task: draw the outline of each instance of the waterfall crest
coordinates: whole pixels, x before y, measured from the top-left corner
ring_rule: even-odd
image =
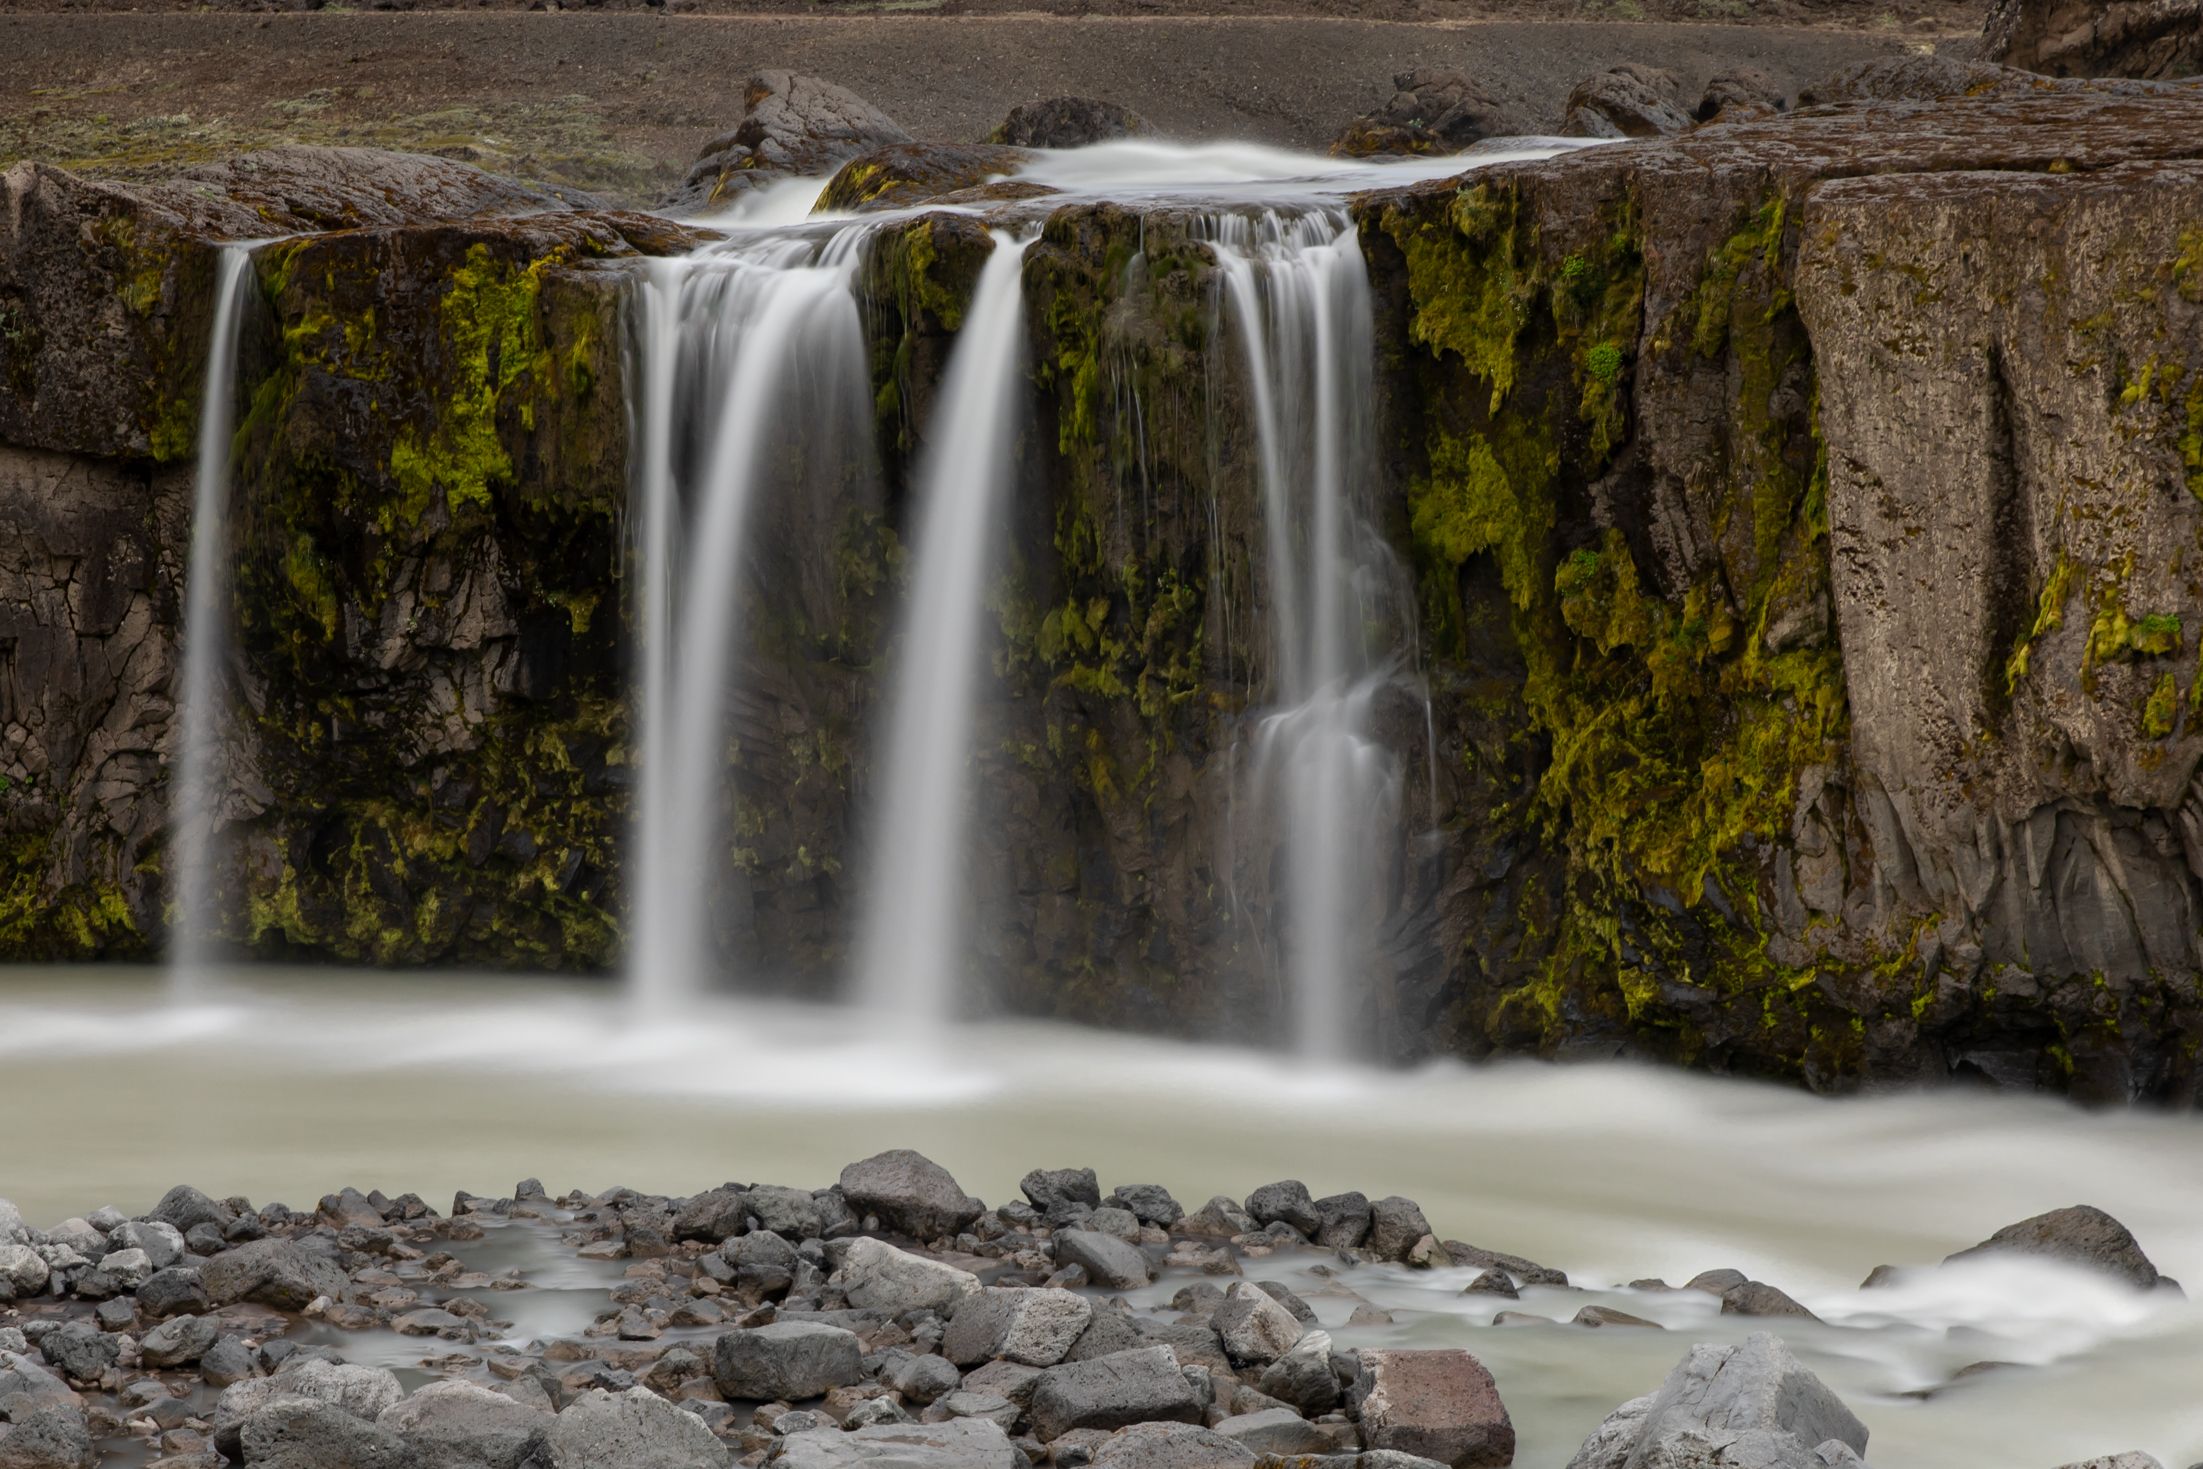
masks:
[[[222,246],[218,258],[214,316],[206,368],[196,457],[192,528],[181,633],[180,701],[175,716],[179,730],[170,792],[169,839],[164,864],[170,901],[169,986],[175,999],[196,999],[210,990],[217,942],[215,825],[219,819],[224,780],[221,768],[222,674],[230,644],[228,519],[239,325],[254,244]]]
[[[869,1005],[915,1021],[945,1020],[955,1012],[966,928],[967,775],[987,578],[996,566],[1004,502],[1014,472],[1025,355],[1022,267],[1029,242],[998,232],[951,356],[919,483],[911,595],[883,752],[867,911],[858,953],[856,996]]]
[[[865,436],[865,345],[851,282],[867,230],[859,225],[831,233],[751,238],[682,261],[656,262],[639,287],[639,498],[644,586],[641,773],[630,971],[631,995],[645,1012],[662,1012],[705,989],[720,968],[707,927],[728,859],[729,709],[739,657],[753,509],[760,492],[783,481],[838,475]]]

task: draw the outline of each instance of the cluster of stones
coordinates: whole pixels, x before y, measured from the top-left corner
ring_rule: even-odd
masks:
[[[1244,1279],[1244,1265],[1287,1251],[1324,1254],[1304,1271],[1329,1278],[1362,1266],[1481,1268],[1465,1292],[1512,1298],[1524,1287],[1568,1288],[1566,1275],[1523,1258],[1438,1238],[1413,1200],[1346,1193],[1319,1199],[1293,1180],[1187,1211],[1162,1186],[1122,1184],[1105,1196],[1092,1169],[1034,1170],[1015,1201],[990,1209],[922,1154],[894,1150],[849,1166],[827,1190],[729,1184],[681,1200],[621,1190],[553,1199],[532,1179],[504,1199],[458,1194],[447,1218],[416,1197],[342,1190],[308,1214],[176,1188],[138,1220],[110,1207],[38,1232],[0,1200],[0,1469],[91,1469],[104,1437],[150,1438],[161,1469],[219,1469],[233,1461],[285,1469],[714,1469],[770,1463],[801,1469],[854,1465],[1234,1469],[1427,1469],[1511,1464],[1516,1434],[1490,1373],[1466,1350],[1339,1349],[1307,1303],[1281,1283]],[[1621,1469],[1703,1441],[1728,1454],[1704,1462],[1798,1469],[1861,1464],[1868,1431],[1775,1337],[1760,1331],[1736,1346],[1694,1345],[1656,1392],[1618,1407],[1583,1446],[1570,1469]],[[510,1328],[465,1291],[524,1288],[519,1271],[475,1272],[437,1243],[483,1240],[486,1222],[537,1221],[591,1260],[628,1262],[607,1308],[579,1336],[424,1359],[446,1376],[409,1395],[392,1372],[286,1336],[307,1321],[347,1330],[381,1328],[465,1346]],[[2105,1269],[2142,1288],[2170,1288],[2117,1220],[2079,1207],[2013,1225],[1970,1252],[2030,1252]],[[1737,1315],[1808,1315],[1776,1288],[1719,1270],[1691,1281]],[[1147,1288],[1166,1270],[1193,1276],[1166,1307],[1142,1314],[1112,1292]],[[1583,1327],[1656,1326],[1615,1310],[1589,1306],[1573,1319]],[[1365,1302],[1353,1325],[1391,1319]],[[1496,1324],[1544,1320],[1503,1310]],[[2103,1465],[2150,1469],[2132,1455]]]

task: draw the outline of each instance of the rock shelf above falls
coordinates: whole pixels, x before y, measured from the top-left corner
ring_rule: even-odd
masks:
[[[1375,290],[1381,532],[1412,588],[1428,700],[1379,701],[1371,727],[1409,772],[1354,1022],[1382,1055],[1627,1052],[1832,1088],[1960,1073],[2092,1099],[2193,1098],[2203,839],[2195,683],[2203,613],[2186,572],[2202,510],[2203,98],[2044,89],[2040,95],[1840,104],[1359,195],[1351,205]],[[282,237],[254,257],[263,306],[242,339],[235,543],[241,713],[217,888],[228,939],[256,954],[353,962],[606,968],[620,952],[631,779],[624,300],[637,262],[692,249],[699,233],[649,216],[576,210],[441,160],[282,149],[188,185],[120,188],[25,164],[6,175],[4,477],[9,954],[144,954],[162,941],[164,768],[192,445],[218,239]],[[1245,435],[1244,381],[1214,344],[1217,262],[1176,209],[1024,200],[1003,207],[1045,223],[1024,267],[1038,479],[1020,492],[974,781],[986,819],[972,860],[983,993],[1008,1009],[1209,1035],[1262,1036],[1276,1020],[1247,925],[1269,924],[1273,873],[1230,829],[1231,757],[1276,675],[1258,631],[1267,552]],[[772,508],[759,526],[757,620],[734,758],[742,869],[718,938],[749,970],[814,993],[839,979],[858,906],[852,834],[899,578],[907,471],[988,239],[978,217],[923,213],[884,222],[860,275],[876,392],[877,494]]]

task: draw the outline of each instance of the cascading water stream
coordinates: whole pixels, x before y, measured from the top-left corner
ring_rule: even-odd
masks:
[[[1268,545],[1273,709],[1257,726],[1251,780],[1285,852],[1285,903],[1274,904],[1294,1045],[1303,1055],[1339,1059],[1358,1051],[1354,1030],[1361,975],[1380,909],[1375,882],[1388,866],[1383,849],[1397,822],[1400,786],[1396,756],[1370,734],[1372,702],[1397,660],[1372,654],[1370,628],[1385,621],[1389,563],[1359,509],[1369,481],[1374,414],[1374,337],[1366,269],[1350,221],[1334,209],[1296,215],[1220,216],[1211,227],[1232,323],[1247,368]]]
[[[642,1012],[660,1016],[704,989],[716,969],[705,927],[720,866],[729,750],[728,707],[741,635],[741,599],[753,503],[777,471],[773,451],[787,435],[800,439],[812,474],[861,436],[866,396],[864,342],[851,282],[866,229],[851,226],[831,234],[766,236],[656,266],[641,284],[640,490],[644,568],[643,768],[636,838],[639,857],[629,987]],[[683,454],[682,428],[701,435],[700,453]]]
[[[870,899],[856,969],[858,999],[910,1021],[937,1022],[954,1015],[964,932],[967,761],[974,716],[985,583],[995,561],[1001,510],[1014,471],[1025,348],[1021,266],[1029,243],[998,232],[951,356],[920,480],[911,597],[883,759],[879,823],[872,849]]]
[[[179,732],[170,794],[169,840],[164,864],[171,883],[169,989],[180,1002],[201,998],[211,989],[216,930],[214,828],[220,814],[222,790],[222,671],[230,643],[228,517],[239,325],[254,244],[224,245],[218,257],[214,317],[208,354],[196,460],[192,527],[181,638],[181,696],[175,716]]]

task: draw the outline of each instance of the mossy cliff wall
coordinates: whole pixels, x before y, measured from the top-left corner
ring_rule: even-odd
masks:
[[[1371,893],[1362,1026],[1386,1054],[1645,1054],[1827,1087],[1964,1072],[2091,1097],[2192,1096],[2202,1012],[2203,795],[2195,794],[2203,381],[2203,104],[2073,97],[1818,109],[1360,198],[1352,211],[1375,291],[1382,454],[1366,513],[1395,556],[1431,711],[1402,679],[1371,716],[1411,779]],[[620,946],[631,643],[620,305],[630,259],[687,243],[646,221],[575,213],[501,219],[496,202],[443,222],[376,221],[262,250],[244,357],[236,531],[242,707],[224,890],[235,938],[263,953],[356,960],[607,967]],[[1032,390],[1002,576],[988,591],[991,672],[975,746],[977,979],[992,1003],[1018,1011],[1205,1034],[1275,1034],[1282,867],[1246,791],[1245,758],[1273,678],[1265,533],[1245,372],[1197,220],[1101,205],[1057,209],[1025,259]],[[884,229],[864,266],[879,481],[761,507],[730,763],[730,868],[719,939],[744,967],[817,993],[836,981],[856,911],[880,678],[893,656],[913,467],[964,304],[992,243],[975,220],[935,214]],[[69,422],[38,402],[9,410],[8,616],[88,693],[9,720],[7,755],[43,784],[7,811],[21,848],[10,953],[140,953],[158,943],[167,687],[189,477],[136,389]],[[212,259],[186,229],[149,293],[121,255],[92,257],[92,295],[163,302],[177,342],[202,325]]]

